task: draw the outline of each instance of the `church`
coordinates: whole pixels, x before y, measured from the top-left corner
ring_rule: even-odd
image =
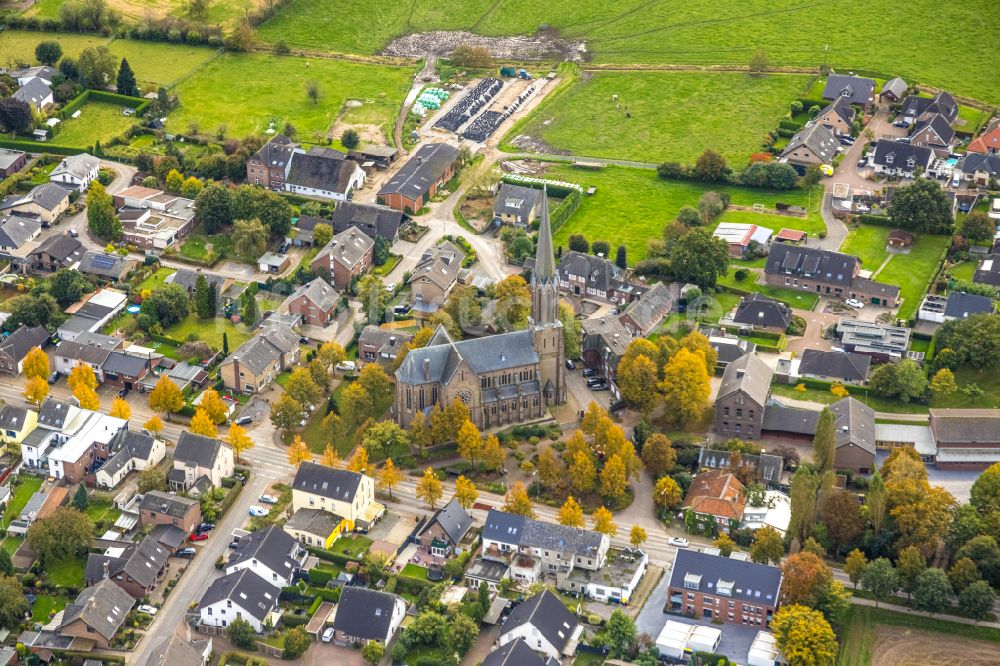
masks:
[[[474,339],[454,341],[440,326],[426,347],[410,351],[396,372],[396,390],[394,414],[400,426],[408,428],[417,412],[428,413],[435,404],[445,406],[460,398],[469,409],[472,420],[480,430],[537,419],[544,415],[548,407],[564,403],[566,399],[566,376],[563,328],[559,315],[559,285],[554,256],[547,197],[543,196],[535,267],[530,283],[532,298],[531,315],[526,329]]]

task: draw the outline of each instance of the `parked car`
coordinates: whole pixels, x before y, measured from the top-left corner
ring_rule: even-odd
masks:
[[[266,504],[277,504],[279,500],[276,496],[266,494],[260,496],[259,501]]]
[[[137,607],[137,610],[142,613],[152,616],[156,615],[159,609],[154,606],[146,604],[142,604]]]
[[[863,158],[858,161],[857,166],[859,168],[865,168],[867,165],[867,159]]]
[[[211,523],[206,522],[199,525],[195,532],[198,533],[208,532],[214,529],[215,525]]]
[[[668,544],[678,547],[687,547],[689,544],[689,540],[685,538],[677,537],[673,537],[668,539]]]
[[[285,242],[283,242],[280,246],[278,252],[283,255],[286,254],[289,248],[289,243]]]
[[[240,547],[240,540],[238,539],[234,539],[228,546],[229,549],[236,549]]]
[[[337,364],[335,367],[336,370],[344,372],[354,372],[357,367],[355,362],[346,360]]]
[[[195,542],[207,540],[210,536],[204,532],[199,532],[191,535],[188,539],[192,542]]]
[[[79,232],[75,229],[71,228],[67,232],[70,237],[76,238],[79,236]]]
[[[250,507],[248,512],[250,516],[257,517],[265,517],[269,515],[269,510],[265,508],[256,505]]]
[[[845,300],[846,305],[853,308],[860,309],[864,308],[864,302],[857,299],[849,298]]]
[[[117,397],[125,399],[124,398],[130,393],[130,389],[126,388],[123,388],[117,392]]]
[[[584,377],[593,377],[598,374],[598,370],[595,368],[585,368],[582,373]]]
[[[325,629],[321,637],[322,642],[327,643],[331,642],[333,638],[336,630],[332,627],[327,627],[329,628]]]
[[[197,553],[196,549],[188,547],[180,549],[175,553],[176,557],[188,559],[192,559]]]
[[[574,361],[570,359],[566,359],[565,361],[565,365],[566,369],[571,370],[575,370],[575,365]]]
[[[597,384],[605,383],[607,381],[602,377],[593,377],[587,380],[587,385],[592,387]]]
[[[852,146],[854,143],[854,138],[843,136],[838,139],[840,143],[845,146]]]
[[[393,313],[396,315],[405,315],[409,312],[411,308],[406,305],[398,305],[393,307]]]
[[[235,420],[235,424],[243,426],[252,423],[253,417],[249,415],[239,417]]]
[[[596,392],[604,391],[608,391],[609,390],[609,386],[605,383],[601,383],[591,387],[592,390]]]
[[[60,373],[57,371],[53,371],[48,378],[47,383],[51,385],[56,383],[60,377]]]
[[[893,123],[894,128],[895,127],[902,128],[908,128],[909,124],[904,120],[898,120]]]

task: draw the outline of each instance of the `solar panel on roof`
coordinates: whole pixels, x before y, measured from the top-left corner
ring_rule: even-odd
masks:
[[[116,262],[116,258],[105,255],[95,255],[92,259],[93,266],[102,269],[109,269],[115,266]]]

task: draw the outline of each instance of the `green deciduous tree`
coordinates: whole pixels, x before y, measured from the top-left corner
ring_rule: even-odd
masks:
[[[706,228],[696,228],[686,233],[673,243],[669,249],[670,270],[674,279],[695,284],[703,290],[716,287],[717,279],[727,273],[729,263],[728,246],[724,241],[713,236]]]
[[[35,54],[36,58],[41,64],[49,66],[54,66],[62,56],[63,50],[59,42],[54,40],[47,40],[38,43],[35,49]]]
[[[756,530],[754,534],[754,540],[750,549],[750,556],[752,561],[757,563],[766,564],[770,563],[779,564],[784,554],[784,545],[783,540],[779,532],[772,527],[766,526]]]
[[[35,521],[29,528],[27,537],[29,545],[37,554],[43,564],[51,564],[73,557],[79,556],[87,551],[93,539],[93,523],[87,515],[73,508],[61,507],[50,515]]]
[[[123,234],[122,226],[116,214],[112,198],[101,183],[95,181],[90,184],[87,195],[87,215],[89,228],[94,235],[106,241],[115,241],[120,240]]]
[[[980,580],[972,583],[959,593],[958,598],[959,608],[967,615],[977,621],[985,620],[991,618],[995,602],[996,594],[990,585],[985,581]]]
[[[872,594],[875,599],[877,608],[880,601],[884,601],[893,595],[899,586],[898,576],[890,561],[885,558],[877,558],[868,564],[863,573],[860,580],[862,588]]]
[[[953,594],[952,586],[945,572],[937,568],[928,568],[918,576],[914,593],[914,607],[918,610],[926,611],[930,615],[941,612],[949,607]]]
[[[912,183],[898,187],[893,196],[889,214],[893,226],[920,233],[951,234],[953,220],[951,203],[937,181],[929,178],[918,178]]]
[[[813,438],[813,459],[818,471],[821,473],[834,468],[834,461],[836,450],[836,441],[833,412],[828,408],[822,410],[816,428],[816,432]]]

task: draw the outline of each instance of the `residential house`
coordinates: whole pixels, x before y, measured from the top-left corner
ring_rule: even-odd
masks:
[[[25,165],[27,161],[27,154],[23,151],[14,150],[5,148],[0,148],[0,178],[5,178],[21,170]]]
[[[1000,461],[1000,409],[931,409],[929,423],[932,437],[937,450],[936,463],[937,468],[950,469],[980,470]]]
[[[874,97],[875,81],[869,78],[836,74],[829,74],[822,95],[823,100],[834,100],[839,97],[845,98],[848,103],[866,107],[873,103]]]
[[[792,359],[790,373],[794,381],[801,377],[848,384],[861,385],[867,381],[872,360],[870,356],[848,352],[805,349],[797,359]],[[780,365],[777,374],[781,374]]]
[[[558,662],[565,656],[572,656],[575,652],[583,630],[583,626],[561,601],[558,597],[548,590],[544,590],[515,607],[501,627],[497,642],[501,648],[520,639],[532,650]]]
[[[751,353],[745,355],[729,364],[725,370],[715,403],[715,431],[722,438],[756,439],[760,437],[766,405],[774,370],[756,355]]]
[[[36,429],[38,415],[36,411],[9,404],[5,404],[0,410],[0,442],[10,447],[17,453],[20,449],[20,444]]]
[[[80,272],[102,281],[108,281],[114,283],[120,283],[139,266],[139,261],[129,257],[106,253],[102,251],[88,251],[83,255],[78,268]]]
[[[926,173],[934,159],[935,153],[930,148],[896,140],[882,139],[877,144],[874,152],[870,154],[868,165],[874,169],[875,173],[885,175],[911,179],[922,173]]]
[[[196,500],[160,491],[150,491],[144,495],[139,507],[140,511],[140,523],[143,528],[160,525],[172,525],[182,530],[185,534],[192,533],[201,522],[200,503]]]
[[[825,125],[819,124],[810,124],[795,134],[781,153],[780,160],[791,165],[802,175],[808,167],[832,163],[832,159],[836,156],[839,143],[832,129]]]
[[[59,328],[57,332],[62,341],[74,341],[81,336],[95,333],[126,307],[127,297],[124,293],[111,289],[101,289],[85,297],[81,301],[66,309],[67,313],[71,315]]]
[[[417,543],[436,556],[442,557],[460,553],[459,547],[472,525],[472,518],[456,500],[452,499],[448,504],[436,511],[420,530],[416,536]]]
[[[22,195],[10,195],[0,205],[0,210],[9,214],[18,214],[31,217],[36,216],[42,225],[50,225],[69,207],[69,190],[52,183],[47,183],[42,185],[37,185],[28,192]]]
[[[968,153],[960,158],[954,169],[958,171],[963,179],[981,187],[989,186],[991,182],[1000,177],[1000,154],[990,154]]]
[[[712,470],[695,476],[682,504],[683,509],[692,513],[698,523],[709,535],[718,532],[730,533],[739,527],[747,502],[744,486],[733,473],[717,470]],[[707,527],[706,523],[710,524],[714,523],[715,527]]]
[[[308,283],[300,286],[282,303],[279,310],[302,316],[302,323],[309,326],[324,327],[333,321],[341,295],[322,278],[318,277]]]
[[[277,375],[297,364],[300,356],[299,335],[289,327],[275,326],[260,332],[245,342],[223,361],[220,367],[220,375],[227,389],[244,393],[255,393],[267,388]]]
[[[384,513],[385,507],[374,499],[374,481],[370,476],[342,469],[333,468],[309,462],[303,462],[297,471],[292,486],[292,510],[297,511],[304,508],[324,510],[341,517],[346,521],[345,530],[351,530],[361,528],[368,529]]]
[[[89,587],[97,584],[103,580],[111,580],[135,599],[142,599],[151,595],[165,572],[170,551],[158,544],[155,538],[147,536],[141,542],[123,547],[110,547],[102,554],[92,553],[88,555],[85,571],[85,585]]]
[[[124,430],[110,442],[110,454],[95,474],[97,487],[111,489],[118,486],[131,471],[144,471],[156,466],[165,458],[166,450],[164,441],[147,434]]]
[[[27,217],[17,214],[8,216],[0,216],[0,251],[7,252],[14,252],[36,238],[41,232],[41,221],[33,217]]]
[[[353,202],[343,202],[338,204],[331,219],[328,223],[332,225],[334,233],[339,234],[351,228],[357,229],[370,238],[382,238],[392,246],[398,240],[399,230],[406,218],[402,212],[386,206]]]
[[[194,270],[181,268],[167,276],[164,280],[164,284],[173,284],[184,288],[188,294],[193,296],[196,290],[198,278],[204,276],[210,288],[214,288],[217,294],[220,295],[232,286],[235,281],[231,278],[228,278],[217,274],[206,272],[200,269]]]
[[[86,191],[89,187],[90,183],[97,179],[100,171],[100,159],[86,153],[64,157],[59,164],[50,174],[51,181],[70,186],[80,192]]]
[[[904,79],[896,77],[886,81],[883,85],[879,96],[881,101],[892,103],[898,102],[904,98],[909,87]]]
[[[296,247],[313,247],[315,244],[315,229],[317,225],[324,224],[332,228],[332,221],[323,218],[312,216],[303,215],[293,220],[293,226],[285,237],[285,242]]]
[[[141,666],[206,666],[214,651],[212,638],[191,640],[187,640],[172,632],[170,635],[152,649],[146,659]]]
[[[670,285],[661,282],[656,284],[642,295],[639,299],[628,304],[618,319],[632,337],[645,337],[658,327],[674,310],[680,295],[679,284]]]
[[[915,240],[914,234],[901,229],[892,229],[887,236],[887,249],[891,251],[895,250],[902,251],[912,247]]]
[[[918,121],[910,137],[910,144],[930,148],[938,158],[947,158],[951,151],[955,142],[955,131],[944,116],[940,114],[933,114]]]
[[[25,103],[29,105],[35,113],[42,113],[43,110],[54,102],[53,93],[52,88],[40,78],[36,77],[29,80],[18,88],[11,96],[11,98]]]
[[[54,79],[60,72],[57,68],[43,65],[14,69],[6,72],[7,75],[16,80],[18,85],[22,86],[32,79],[39,78],[46,84],[51,86]]]
[[[738,458],[734,458],[731,451],[722,448],[716,449],[709,448],[710,445],[699,448],[698,467],[710,469],[735,471],[767,484],[780,484],[783,470],[783,457],[775,455],[762,453],[758,454],[742,453]],[[766,431],[767,416],[771,410],[770,405],[765,412],[765,429]]]
[[[599,374],[612,382],[616,379],[617,367],[627,348],[632,339],[632,335],[619,318],[615,317],[587,318],[582,323],[583,339],[581,345],[582,359],[586,367],[597,369]]]
[[[161,190],[134,185],[116,194],[114,200],[123,229],[124,239],[127,243],[146,249],[163,250],[190,234],[196,223],[197,212],[193,200],[166,193]]]
[[[372,641],[385,645],[391,641],[406,614],[406,603],[401,597],[385,592],[350,586],[343,588],[337,612],[332,625],[335,631],[335,640],[342,644],[366,643]]]
[[[43,402],[38,411],[36,422],[36,428],[27,434],[21,441],[21,454],[25,466],[33,469],[44,470],[48,468],[48,454],[53,448],[54,442],[62,436],[61,432],[64,426],[75,421],[80,411],[78,401],[74,398],[70,398],[65,401],[50,396]]]
[[[181,434],[173,453],[173,466],[167,478],[171,489],[183,492],[190,492],[194,489],[221,487],[223,479],[234,475],[235,468],[232,448],[218,439],[206,437],[184,430]]]
[[[43,326],[33,326],[22,325],[0,342],[0,373],[15,375],[20,375],[22,371],[24,358],[35,347],[44,349],[50,338],[48,331]]]
[[[129,421],[93,411],[79,408],[67,410],[69,416],[59,428],[60,432],[51,437],[49,443],[51,447],[47,453],[49,476],[58,479],[65,479],[68,484],[80,483],[92,471],[99,449],[107,450],[120,431],[127,429]],[[47,426],[49,421],[48,417],[54,407],[57,412],[66,404],[53,400],[42,404],[38,422],[43,426]]]
[[[525,639],[517,638],[493,651],[483,659],[481,666],[554,666],[559,662],[549,659],[544,659],[532,650]]]
[[[832,103],[820,111],[814,120],[814,124],[823,126],[831,130],[835,136],[851,136],[854,130],[855,111],[847,97],[839,96]]]
[[[358,229],[352,227],[334,236],[313,260],[311,266],[315,272],[328,272],[333,285],[341,291],[347,290],[351,285],[354,278],[363,274],[372,266],[374,254],[374,240]]]
[[[836,438],[835,469],[840,470],[850,470],[856,473],[869,474],[875,467],[876,442],[875,413],[871,408],[852,397],[846,397],[830,405],[829,409],[834,413],[834,423]]]
[[[791,518],[791,497],[785,493],[775,490],[767,490],[758,502],[756,506],[748,501],[742,517],[741,528],[755,531],[764,527],[770,527],[774,529],[783,537],[787,533]],[[783,460],[779,456],[777,465],[780,469],[783,465]]]
[[[743,329],[783,334],[790,324],[793,315],[791,309],[784,303],[755,292],[747,296],[742,297],[731,320]]]
[[[974,153],[986,155],[996,155],[1000,154],[1000,122],[993,124],[992,129],[985,131],[976,137],[971,141],[966,149],[966,153]],[[0,160],[2,160],[2,153],[0,153]],[[3,161],[0,161],[1,166]]]
[[[482,555],[483,559],[506,562],[511,568],[510,577],[518,584],[527,586],[537,581],[549,579],[560,589],[570,589],[568,577],[577,568],[588,571],[598,571],[606,564],[610,543],[608,536],[591,530],[546,523],[522,516],[491,509],[487,516],[482,533]]]
[[[247,621],[257,633],[263,632],[268,619],[272,618],[271,624],[275,624],[279,616],[278,603],[281,588],[272,584],[250,569],[242,569],[216,579],[206,591],[198,603],[200,625],[225,628],[238,618]]]
[[[898,361],[905,357],[909,346],[911,332],[909,328],[892,326],[878,323],[845,318],[840,320],[837,325],[836,332],[841,341],[841,346],[845,351],[869,355],[876,362]]]
[[[404,331],[387,330],[375,325],[367,325],[362,330],[358,342],[358,365],[362,366],[368,363],[376,362],[383,366],[387,371],[391,369],[404,346],[412,340],[414,334]]]
[[[478,556],[465,571],[464,579],[467,586],[477,590],[482,583],[486,583],[489,591],[496,594],[502,589],[502,581],[510,579],[510,566],[504,561],[488,560]]]
[[[557,269],[560,291],[577,296],[595,298],[613,303],[627,303],[640,296],[643,290],[628,282],[625,271],[606,258],[586,254],[574,251],[570,251],[563,254]]]
[[[382,187],[377,194],[377,202],[405,213],[412,213],[420,210],[454,174],[459,152],[458,148],[444,143],[428,143],[422,145],[410,158]]]
[[[861,263],[857,257],[824,249],[778,244],[771,248],[765,267],[765,281],[768,285],[812,292],[824,296],[836,298],[853,298],[876,306],[897,307],[899,298],[899,287],[860,277]]]
[[[942,91],[932,97],[923,97],[919,95],[909,95],[903,101],[899,115],[905,121],[912,124],[935,114],[941,114],[949,124],[954,124],[958,117],[958,104],[950,94]]]
[[[97,583],[84,589],[63,611],[62,618],[57,630],[60,635],[93,643],[94,647],[101,649],[109,648],[115,636],[123,625],[129,613],[136,602],[130,594],[110,580],[103,579]]]
[[[413,270],[409,282],[411,289],[411,302],[412,316],[419,320],[427,318],[443,306],[451,290],[455,285],[466,255],[449,241],[443,241],[425,251]]]
[[[364,187],[365,173],[354,161],[345,159],[344,153],[328,148],[312,147],[307,151],[283,135],[276,135],[247,161],[247,181],[277,191],[285,191],[300,195],[340,201],[348,200],[355,189]]]
[[[993,313],[995,309],[993,302],[989,297],[954,291],[946,297],[928,294],[922,303],[918,312],[918,319],[941,323],[958,319],[964,319],[976,314],[986,314]]]
[[[529,226],[535,218],[539,205],[541,197],[546,195],[543,191],[536,188],[515,185],[508,183],[502,183],[495,199],[493,207],[494,220],[499,224],[507,224],[524,228]]]
[[[997,257],[983,260],[974,274],[973,279],[974,283],[1000,287],[1000,257]]]
[[[236,546],[230,554],[226,566],[226,574],[232,574],[244,569],[250,569],[264,580],[277,587],[287,587],[293,585],[305,562],[307,552],[299,545],[298,541],[274,524],[261,530],[249,533],[239,538]]]
[[[724,371],[729,364],[747,353],[754,353],[756,349],[756,344],[748,340],[711,327],[704,327],[699,331],[707,337],[710,345],[717,353],[717,367]]]
[[[763,628],[768,626],[780,603],[782,576],[780,568],[691,549],[678,549],[670,574],[668,586],[668,611],[728,624],[742,624],[747,626]]]
[[[104,383],[103,367],[111,353],[118,348],[121,341],[115,339],[116,344],[98,342],[90,344],[80,342],[83,334],[72,340],[63,340],[55,350],[53,356],[55,363],[55,368],[61,375],[68,376],[77,365],[83,364],[91,367],[99,384]]]
[[[48,273],[53,273],[62,268],[74,268],[78,266],[83,254],[83,247],[79,240],[67,235],[53,235],[44,239],[39,246],[29,253],[27,267],[36,271]]]
[[[329,549],[344,530],[346,526],[344,518],[328,511],[319,509],[300,508],[282,525],[282,529],[294,539],[299,542],[306,545]]]
[[[774,231],[754,224],[721,222],[713,232],[713,236],[721,239],[727,243],[730,257],[741,259],[746,258],[752,254],[752,250],[758,247],[766,248]]]

